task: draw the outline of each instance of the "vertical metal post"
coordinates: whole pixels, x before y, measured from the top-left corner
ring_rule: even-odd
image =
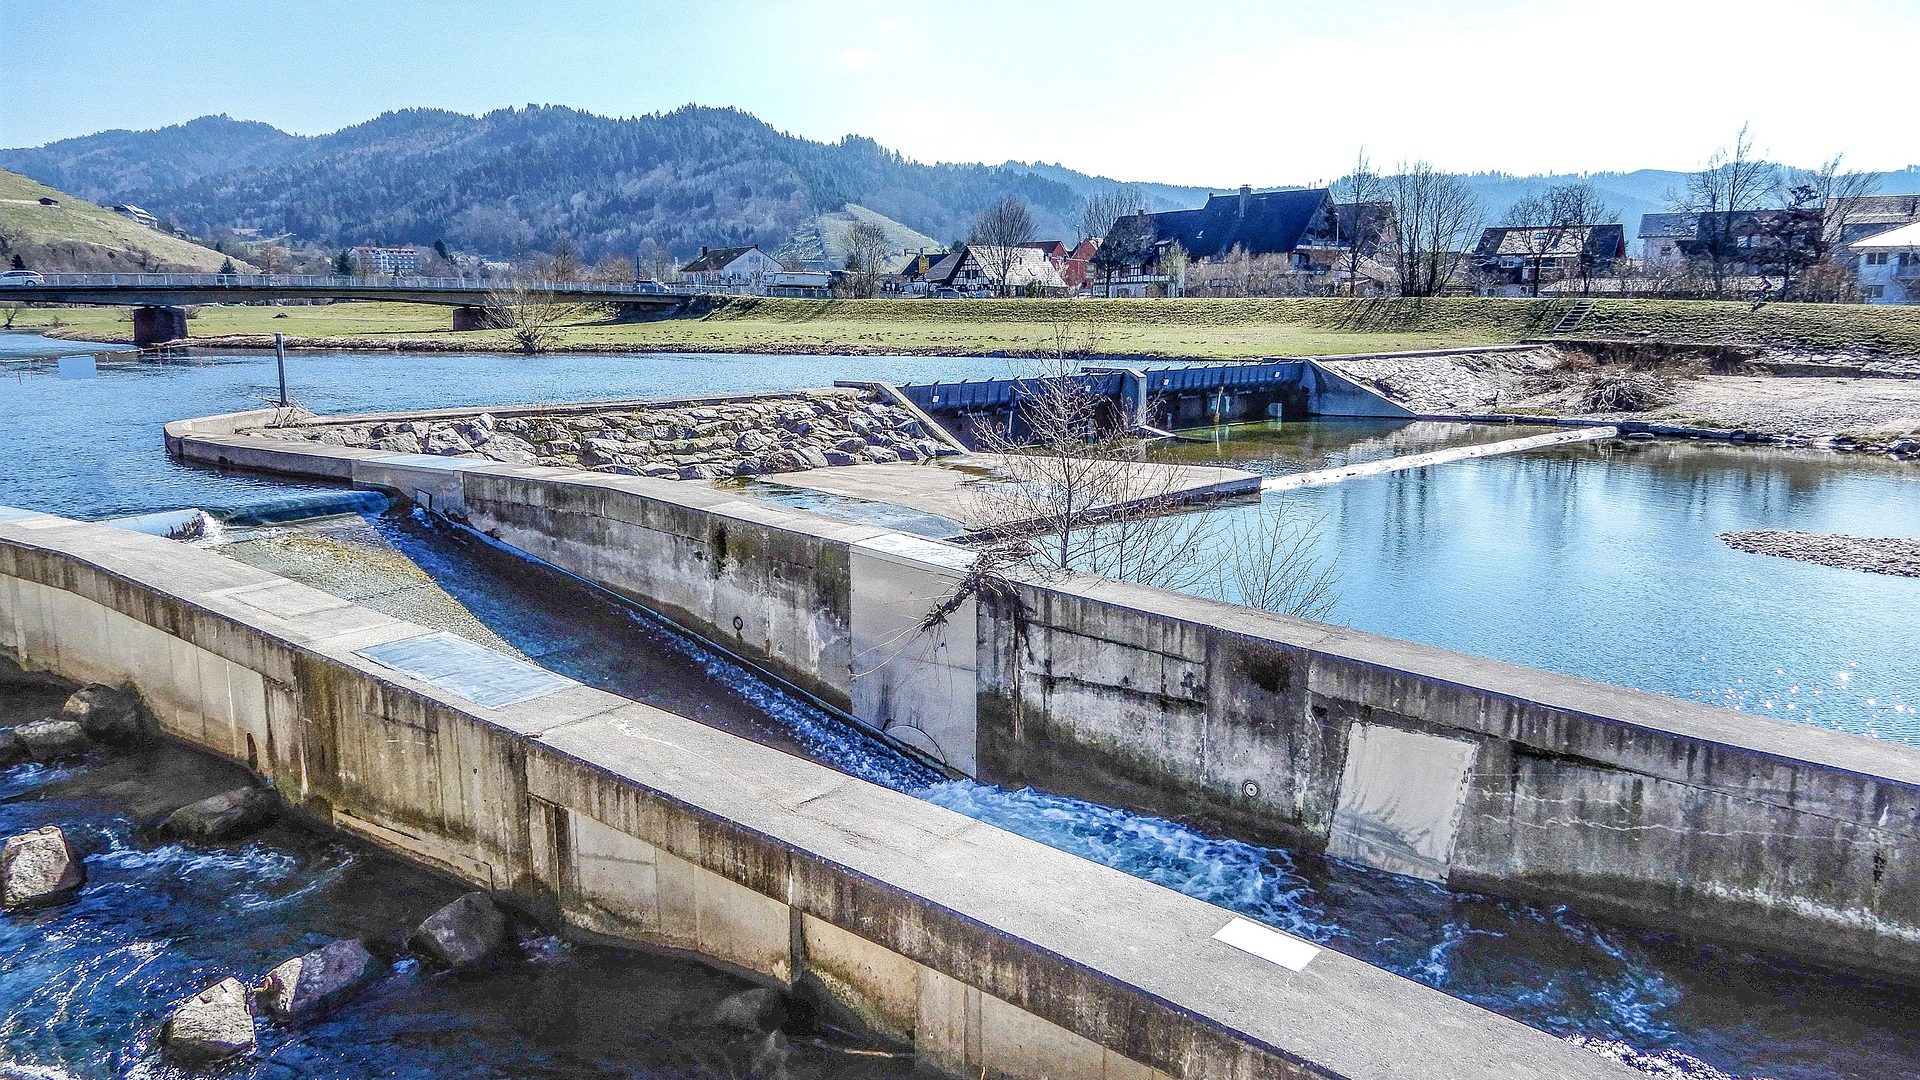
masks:
[[[284,334],[277,331],[274,335],[274,341],[279,387],[279,407],[285,407],[290,404],[288,396],[285,361]]]

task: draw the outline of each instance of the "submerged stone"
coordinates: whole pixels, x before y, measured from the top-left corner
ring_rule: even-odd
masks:
[[[256,1047],[254,1021],[245,987],[237,979],[229,977],[182,1003],[163,1026],[161,1039],[166,1055],[180,1061],[201,1064],[223,1061],[251,1051]]]
[[[175,810],[161,821],[156,831],[165,836],[211,843],[223,842],[251,833],[271,822],[277,812],[277,801],[268,791],[255,787],[242,787],[208,797]]]
[[[52,761],[84,754],[93,744],[80,723],[56,717],[17,726],[13,731],[29,756],[38,761]]]
[[[422,922],[409,939],[416,950],[443,967],[458,969],[476,964],[486,959],[504,942],[506,931],[506,917],[484,892],[473,892],[462,896],[435,912]]]
[[[7,908],[25,908],[56,903],[69,899],[79,891],[86,879],[84,861],[58,826],[50,825],[8,838],[0,850],[0,904]]]
[[[374,959],[358,939],[341,939],[282,963],[267,974],[259,991],[260,1001],[268,1012],[281,1021],[294,1020],[336,1003],[366,983],[376,971]]]

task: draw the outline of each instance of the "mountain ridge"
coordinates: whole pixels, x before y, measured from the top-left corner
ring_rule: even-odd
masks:
[[[97,202],[134,202],[201,235],[248,229],[338,248],[366,242],[428,245],[442,239],[460,249],[505,256],[548,249],[563,238],[587,259],[659,249],[684,257],[701,247],[758,243],[770,251],[789,245],[800,231],[851,203],[946,244],[962,238],[978,210],[1009,194],[1031,207],[1038,237],[1074,238],[1079,204],[1091,193],[1126,185],[1153,211],[1198,206],[1217,188],[1114,180],[1047,163],[920,163],[856,134],[826,143],[785,133],[740,109],[695,105],[635,117],[606,117],[563,106],[531,105],[472,115],[435,108],[396,109],[326,134],[301,135],[219,113],[151,131],[112,130],[33,147],[0,150],[0,166]],[[1635,236],[1639,215],[1667,210],[1689,174],[1674,170],[1642,170],[1520,176],[1497,173],[1463,174],[1495,222],[1517,199],[1552,184],[1579,180],[1594,184]],[[1881,192],[1920,191],[1920,168],[1881,174]]]

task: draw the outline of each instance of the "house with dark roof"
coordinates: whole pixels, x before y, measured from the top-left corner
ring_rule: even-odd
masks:
[[[764,295],[766,278],[786,269],[779,260],[753,245],[748,247],[702,248],[699,256],[681,268],[682,282],[703,289]]]
[[[1616,222],[1552,227],[1506,226],[1486,228],[1470,257],[1484,284],[1483,291],[1499,295],[1522,295],[1534,291],[1534,285],[1572,279],[1591,279],[1609,276],[1625,265],[1626,245],[1624,226]]]
[[[923,290],[926,295],[969,298],[1027,294],[1057,295],[1066,292],[1066,284],[1043,250],[1023,245],[1004,249],[992,246],[968,244],[942,257],[926,271]]]
[[[1278,256],[1302,276],[1316,271],[1306,250],[1334,242],[1339,226],[1327,188],[1256,192],[1244,185],[1236,195],[1211,195],[1203,208],[1129,215],[1118,220],[1103,240],[1094,261],[1098,277],[1111,296],[1181,295],[1189,267],[1205,274],[1208,264],[1222,263],[1239,254],[1252,258]]]
[[[1642,264],[1649,271],[1676,268],[1686,261],[1680,247],[1681,240],[1692,240],[1697,231],[1698,215],[1694,213],[1659,213],[1641,215],[1638,235],[1642,248]]]

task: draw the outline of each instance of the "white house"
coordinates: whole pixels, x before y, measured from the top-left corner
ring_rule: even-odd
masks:
[[[1871,303],[1905,303],[1920,302],[1920,222],[1888,230],[1854,242],[1849,247],[1857,257],[1857,275],[1863,299]]]
[[[714,248],[702,247],[700,256],[681,268],[682,282],[700,287],[765,295],[768,276],[781,273],[786,269],[780,261],[760,250],[757,246]]]

